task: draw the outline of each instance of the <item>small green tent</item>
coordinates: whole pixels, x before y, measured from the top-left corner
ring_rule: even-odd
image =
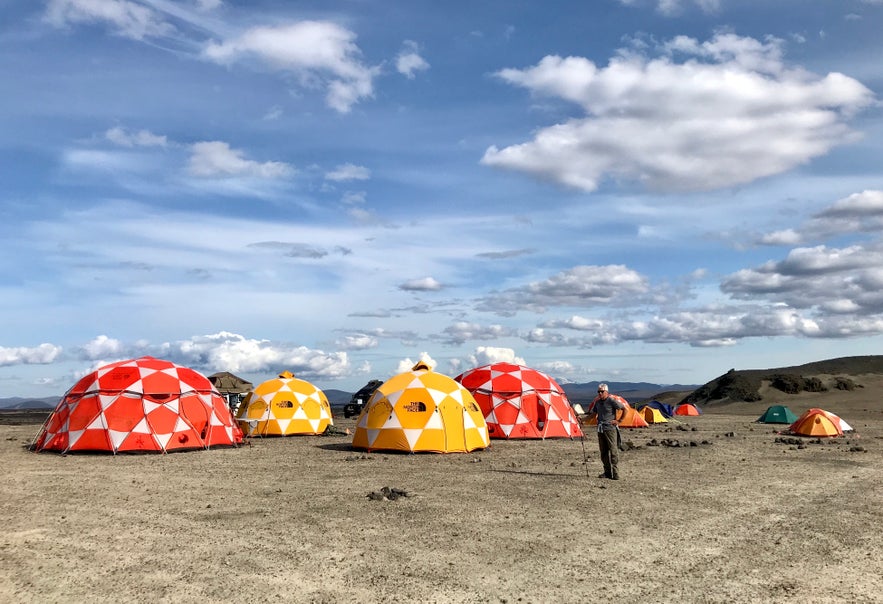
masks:
[[[772,405],[755,421],[761,423],[792,424],[799,418],[786,406],[782,405]]]

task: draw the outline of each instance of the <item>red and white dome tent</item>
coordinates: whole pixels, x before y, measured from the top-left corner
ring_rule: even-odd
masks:
[[[574,438],[583,434],[577,417],[564,391],[553,378],[542,372],[513,363],[500,362],[471,369],[454,378],[470,391],[484,414],[490,437],[500,439],[533,439],[563,437]]]
[[[80,379],[62,398],[37,435],[31,449],[37,451],[56,451],[62,453],[78,451],[128,452],[162,452],[239,445],[242,441],[242,432],[232,417],[226,402],[205,376],[192,369],[163,360],[146,356],[105,365]]]

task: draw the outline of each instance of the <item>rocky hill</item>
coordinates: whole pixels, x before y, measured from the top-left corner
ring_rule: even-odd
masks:
[[[863,387],[861,376],[883,375],[883,355],[842,357],[795,366],[758,370],[739,370],[733,369],[687,394],[681,401],[699,405],[718,405],[741,402],[763,402],[770,398],[779,398],[783,395],[835,391],[849,392]]]

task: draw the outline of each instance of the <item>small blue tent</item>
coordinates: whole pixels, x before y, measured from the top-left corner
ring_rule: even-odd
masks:
[[[659,410],[666,418],[670,418],[674,415],[672,406],[661,402],[656,400],[652,400],[648,402],[641,405],[640,408],[646,407],[650,407]]]

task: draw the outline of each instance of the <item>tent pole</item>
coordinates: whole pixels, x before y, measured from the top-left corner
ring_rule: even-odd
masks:
[[[584,431],[580,424],[580,429],[581,433],[580,440],[582,446],[583,460],[583,466],[584,464],[587,479],[590,478],[589,473],[588,465],[588,461],[586,453],[584,441],[585,437]]]

